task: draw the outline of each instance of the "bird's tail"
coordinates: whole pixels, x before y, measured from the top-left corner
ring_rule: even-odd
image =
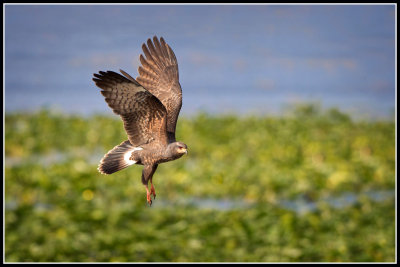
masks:
[[[132,152],[138,150],[143,150],[139,147],[135,147],[131,144],[129,140],[126,140],[119,145],[115,147],[106,154],[102,159],[98,167],[99,172],[103,174],[111,174],[127,167],[136,163],[136,161],[130,159]]]

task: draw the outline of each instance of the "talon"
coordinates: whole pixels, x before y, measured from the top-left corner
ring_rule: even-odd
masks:
[[[151,194],[146,186],[147,196],[147,201],[150,206],[152,205]]]
[[[153,196],[155,200],[156,197],[155,189],[152,183],[151,185],[151,193]]]
[[[152,204],[151,196],[149,195],[147,195],[147,201],[150,207]]]

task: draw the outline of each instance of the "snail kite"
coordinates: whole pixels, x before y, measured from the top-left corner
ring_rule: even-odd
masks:
[[[111,174],[134,164],[143,165],[142,182],[146,186],[148,204],[152,205],[151,194],[155,199],[156,195],[152,181],[153,175],[159,164],[180,158],[183,154],[187,154],[187,147],[185,143],[175,141],[175,133],[177,120],[182,104],[182,91],[179,81],[178,64],[174,52],[161,36],[159,41],[156,35],[153,40],[147,39],[147,46],[143,43],[142,48],[145,56],[140,55],[141,66],[138,67],[139,76],[135,79],[121,69],[122,75],[112,71],[100,72],[94,75],[93,81],[100,88],[105,100],[114,113],[121,116],[128,139],[112,149],[101,159],[98,169],[101,174]],[[148,188],[148,180],[151,184],[151,189]]]

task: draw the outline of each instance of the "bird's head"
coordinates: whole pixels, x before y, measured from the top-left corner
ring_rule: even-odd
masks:
[[[175,142],[171,144],[170,145],[172,149],[172,152],[176,155],[183,156],[181,155],[186,154],[188,153],[187,149],[187,145],[181,142]]]

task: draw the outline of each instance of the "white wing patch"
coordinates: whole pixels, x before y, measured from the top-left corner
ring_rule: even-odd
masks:
[[[127,151],[124,155],[124,160],[128,165],[132,165],[136,163],[136,161],[130,159],[131,156],[134,151],[143,150],[143,148],[139,147],[134,147],[134,148]]]

